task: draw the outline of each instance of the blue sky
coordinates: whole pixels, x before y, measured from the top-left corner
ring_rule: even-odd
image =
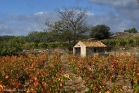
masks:
[[[69,6],[75,6],[86,7],[93,6],[88,2],[90,1],[82,0],[0,0],[0,5],[1,11],[0,13],[9,13],[24,14],[31,14],[42,11],[53,11],[57,8],[59,8],[59,9],[63,7],[64,5],[64,7]]]
[[[138,27],[139,21],[139,3],[137,3],[137,0],[0,0],[0,35],[26,35],[30,32],[35,31],[43,31],[43,28],[44,30],[46,26],[44,24],[46,19],[49,18],[55,20],[59,19],[58,18],[55,10],[58,8],[58,9],[62,9],[62,7],[73,7],[77,6],[83,8],[89,7],[88,14],[88,18],[86,19],[88,23],[89,24],[93,26],[100,25],[98,24],[103,24],[107,25],[111,28],[111,32],[121,32],[126,29],[131,29],[129,28],[135,27],[139,32],[139,25]]]

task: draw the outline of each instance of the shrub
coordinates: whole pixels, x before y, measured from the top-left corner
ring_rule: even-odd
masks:
[[[48,44],[44,42],[40,42],[39,44],[38,42],[38,48],[47,48],[48,46]]]
[[[20,46],[23,46],[19,43],[13,40],[8,40],[10,41],[4,41],[0,43],[0,56],[11,55],[17,55],[21,50],[22,52],[22,47]]]

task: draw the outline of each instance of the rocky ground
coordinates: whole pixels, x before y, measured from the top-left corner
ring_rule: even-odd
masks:
[[[117,32],[110,37],[111,38],[123,38],[134,37],[138,37],[139,35],[139,33],[134,33],[122,32]]]
[[[65,58],[69,55],[65,54],[61,56],[62,63],[63,67],[62,66],[63,72],[63,76],[64,74],[66,78],[67,76],[68,80],[65,82],[64,87],[66,90],[74,90],[75,92],[76,93],[84,93],[88,91],[88,89],[85,85],[85,81],[81,78],[83,77],[78,76],[75,74],[69,69],[70,67],[69,68],[70,65],[67,59]]]

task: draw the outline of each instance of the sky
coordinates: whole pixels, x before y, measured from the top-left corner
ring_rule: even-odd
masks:
[[[122,31],[132,28],[136,28],[139,32],[139,0],[0,0],[0,36],[5,35],[13,35],[17,36],[26,35],[33,31],[43,31],[47,28],[45,24],[46,19],[53,19],[54,21],[59,19],[57,15],[56,9],[61,9],[64,7],[68,8],[69,7],[74,7],[89,8],[87,15],[86,21],[88,25],[94,26],[104,24],[110,27],[110,32],[124,32]]]

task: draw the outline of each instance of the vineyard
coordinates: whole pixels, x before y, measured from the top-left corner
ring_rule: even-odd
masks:
[[[127,37],[129,38],[124,38],[110,39],[106,39],[102,40],[103,43],[110,47],[122,46],[125,47],[135,47],[136,46],[137,47],[139,43],[139,37]]]
[[[82,58],[77,56],[72,55],[64,56],[57,52],[56,52],[51,55],[47,53],[44,53],[39,55],[27,54],[29,55],[7,56],[1,56],[0,59],[0,93],[4,92],[5,93],[76,93],[128,93],[138,93],[139,91],[139,58],[134,55],[133,54],[129,56],[125,54],[119,56],[111,55],[107,57],[99,56]]]
[[[1,36],[0,39],[0,56],[13,55],[18,55],[18,53],[22,52],[24,50],[42,49],[55,49],[53,48],[67,49],[65,50],[72,49],[73,47],[73,43],[72,40],[70,44],[67,42],[60,42],[56,41],[52,42],[43,41],[43,40],[38,42],[27,40],[26,41],[27,37],[14,37],[6,36],[4,37],[3,35],[3,39]],[[127,38],[123,38],[111,39],[105,39],[100,41],[105,44],[106,46],[107,44],[108,49],[114,48],[117,47],[123,47],[127,48],[134,47],[138,47],[139,45],[139,37],[131,37]],[[111,49],[110,51],[112,51]]]

